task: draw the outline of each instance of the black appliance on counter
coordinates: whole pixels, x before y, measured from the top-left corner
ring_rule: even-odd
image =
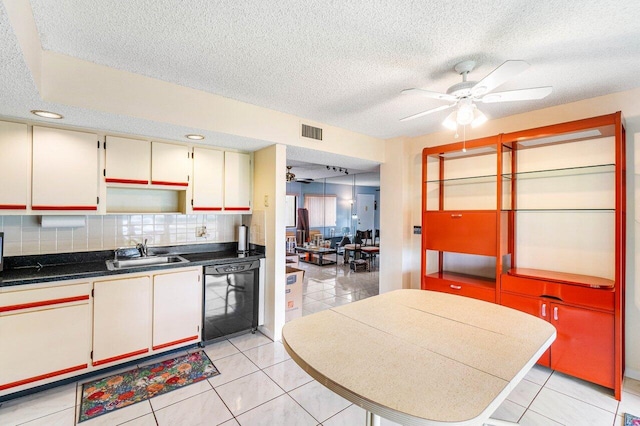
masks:
[[[219,265],[204,266],[204,294],[202,344],[224,337],[249,330],[255,332],[258,326],[258,322],[260,295],[260,260],[248,260]]]

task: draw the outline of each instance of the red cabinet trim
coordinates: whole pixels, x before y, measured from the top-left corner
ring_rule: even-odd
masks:
[[[222,207],[193,207],[193,210],[196,211],[222,211]]]
[[[188,183],[184,182],[177,182],[159,181],[155,181],[153,180],[150,182],[154,185],[159,185],[178,186],[188,186]]]
[[[4,204],[0,204],[0,209],[5,210],[26,210],[26,205],[20,205]]]
[[[9,383],[0,385],[0,391],[14,387],[19,386],[41,380],[76,371],[87,368],[89,364],[80,365],[61,370],[56,371],[33,377]]]
[[[250,207],[225,207],[225,210],[232,211],[249,211],[250,209]]]
[[[116,361],[130,357],[138,355],[149,352],[149,348],[144,348],[146,349],[143,349],[128,353],[109,358],[102,360],[93,361],[92,365],[95,366],[104,364]]]
[[[33,207],[32,205],[32,210],[66,210],[70,210],[68,211],[74,210],[93,211],[97,210],[97,206],[46,206],[34,205]]]
[[[151,348],[154,350],[160,349],[186,342],[198,339],[197,335],[193,336],[192,336],[174,341],[154,346]]]
[[[89,295],[81,295],[83,296],[78,296],[56,299],[47,300],[14,305],[0,306],[0,312],[5,312],[26,309],[37,307],[53,305],[79,301],[85,300],[89,300]]]
[[[110,183],[114,183],[135,184],[148,184],[150,180],[145,180],[127,179],[111,178],[107,178],[106,177],[105,182]]]

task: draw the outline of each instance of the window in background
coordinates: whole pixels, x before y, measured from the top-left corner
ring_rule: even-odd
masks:
[[[334,195],[314,195],[306,194],[304,197],[304,207],[309,211],[309,227],[336,227],[337,197]]]
[[[297,221],[297,196],[293,195],[286,195],[286,227],[297,227],[296,219]]]

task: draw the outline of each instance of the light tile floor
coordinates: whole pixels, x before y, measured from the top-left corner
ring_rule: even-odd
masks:
[[[365,412],[327,389],[311,378],[291,360],[280,342],[273,342],[261,333],[239,336],[206,346],[205,351],[222,373],[218,376],[116,411],[82,423],[83,426],[124,424],[128,426],[165,425],[250,425],[283,425],[365,426]],[[536,365],[494,414],[495,418],[517,422],[522,425],[623,426],[623,412],[640,413],[640,381],[626,379],[621,403],[616,401],[609,390]],[[70,426],[76,423],[81,383],[74,383],[3,403],[0,407],[0,425],[51,425]],[[305,314],[377,294],[377,272],[352,273],[338,265],[338,276],[314,265],[300,265],[305,271]],[[392,426],[396,424],[383,419],[382,426]]]

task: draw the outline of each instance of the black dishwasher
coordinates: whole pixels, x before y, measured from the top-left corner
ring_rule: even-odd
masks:
[[[203,344],[227,336],[249,330],[256,331],[258,324],[259,292],[259,276],[260,260],[237,262],[219,265],[204,266],[204,290],[203,329],[202,338]]]

